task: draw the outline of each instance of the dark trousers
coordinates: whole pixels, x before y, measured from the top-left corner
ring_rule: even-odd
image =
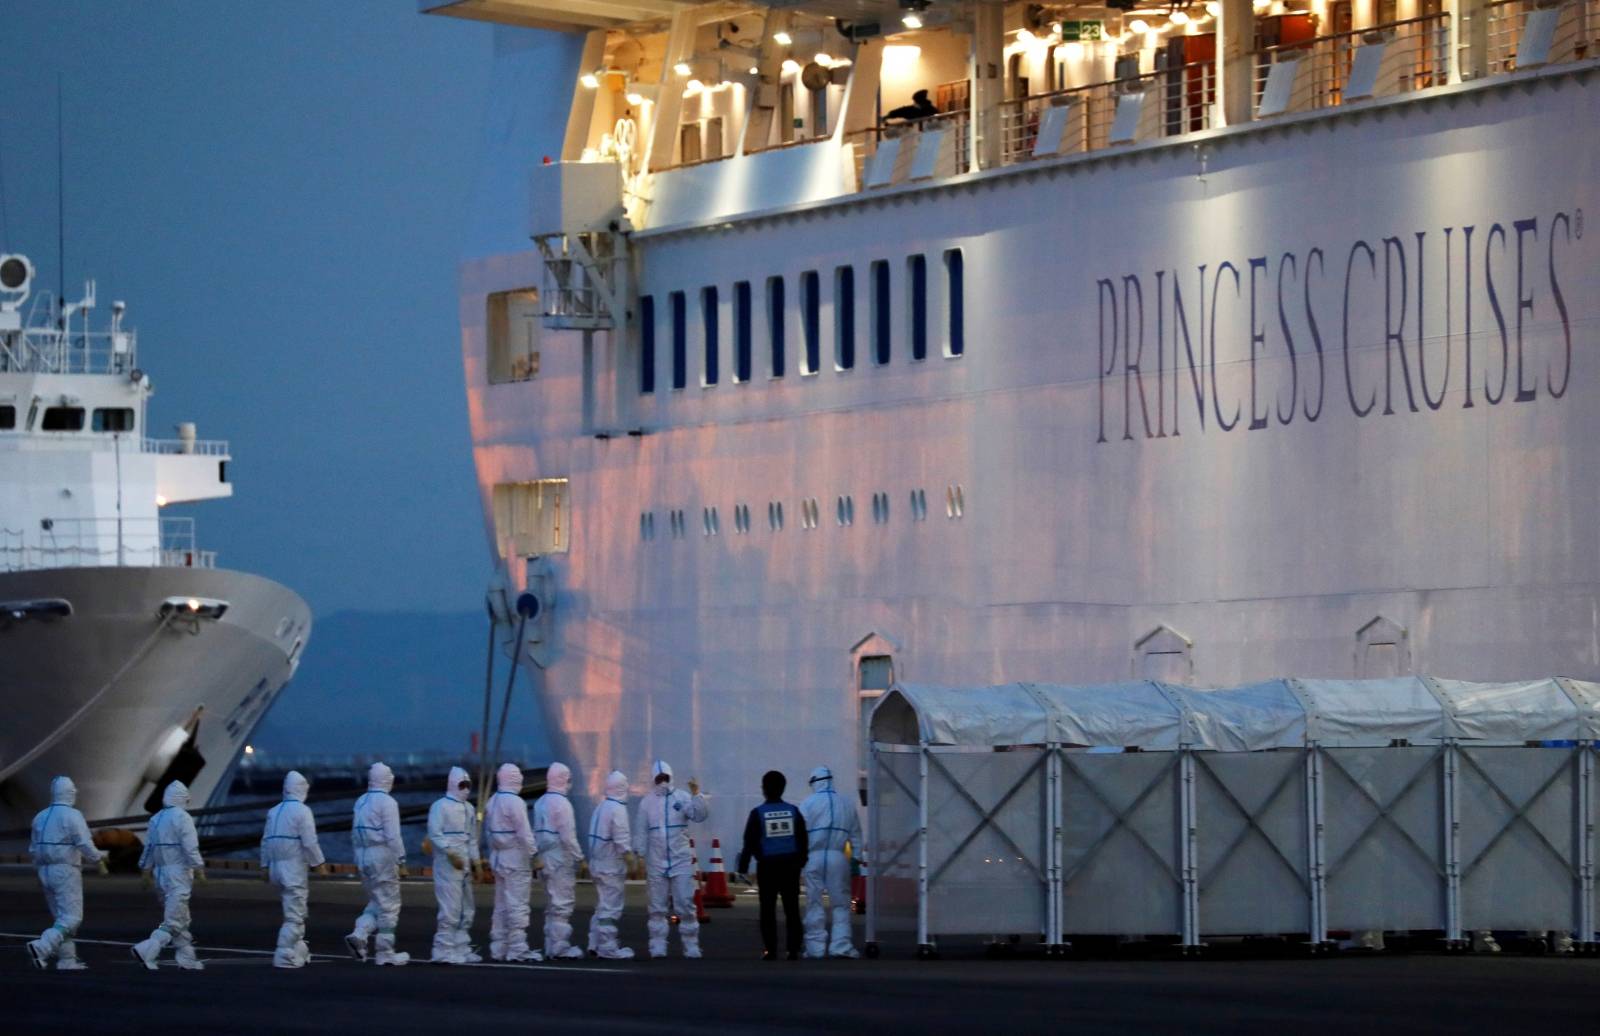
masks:
[[[760,911],[760,929],[765,950],[769,953],[777,953],[776,899],[782,896],[785,918],[786,947],[789,952],[799,953],[803,945],[803,930],[799,905],[799,885],[802,866],[798,859],[771,859],[760,861],[757,871]]]

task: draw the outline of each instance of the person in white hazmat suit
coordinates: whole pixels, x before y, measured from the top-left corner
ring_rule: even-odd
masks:
[[[858,814],[853,804],[833,790],[833,775],[827,766],[819,766],[811,772],[809,780],[812,792],[800,805],[808,837],[809,851],[803,872],[806,900],[804,927],[807,958],[840,957],[857,958],[861,955],[852,943],[851,880],[850,866],[844,850],[847,841],[858,853],[862,844]],[[831,912],[832,934],[829,940],[828,919]],[[827,910],[823,904],[824,894],[828,900]]]
[[[542,867],[546,896],[544,919],[544,955],[551,960],[582,958],[584,951],[571,944],[572,930],[570,920],[575,904],[575,886],[577,870],[584,857],[576,835],[574,810],[568,797],[571,783],[571,771],[564,763],[554,762],[546,770],[546,793],[535,802],[533,823],[535,836]]]
[[[352,840],[356,864],[369,902],[344,942],[357,960],[367,959],[368,941],[375,935],[375,964],[402,966],[409,962],[409,954],[395,951],[395,934],[401,903],[400,879],[405,875],[405,849],[401,831],[398,805],[390,793],[394,783],[393,771],[383,762],[374,762],[368,772],[368,791],[357,799],[353,811]]]
[[[690,780],[688,793],[673,786],[671,767],[659,758],[652,767],[653,787],[641,802],[633,835],[634,849],[645,857],[648,895],[648,921],[649,949],[652,957],[666,956],[671,906],[675,904],[680,917],[678,928],[684,957],[699,958],[698,925],[693,899],[695,885],[688,831],[689,822],[702,823],[709,818],[709,809],[695,782]]]
[[[87,966],[78,959],[73,939],[83,920],[82,863],[98,863],[102,873],[106,872],[105,855],[96,848],[84,817],[75,807],[76,788],[70,777],[58,776],[51,781],[51,805],[36,815],[31,824],[29,849],[53,922],[52,926],[26,945],[33,964],[42,970],[55,957],[57,970],[84,970]]]
[[[325,861],[318,842],[314,815],[305,802],[310,783],[299,771],[291,770],[285,775],[282,801],[268,812],[264,826],[260,852],[260,862],[264,875],[280,892],[283,916],[273,959],[274,966],[282,968],[302,968],[310,959],[309,947],[304,940],[309,889],[308,876],[310,868],[321,868]]]
[[[543,960],[543,954],[528,947],[527,934],[530,915],[529,904],[532,880],[532,858],[538,851],[526,804],[520,793],[523,785],[523,772],[514,764],[506,763],[497,770],[497,790],[490,798],[485,811],[484,826],[490,852],[489,860],[494,876],[494,903],[491,928],[490,957],[498,961],[521,962]]]
[[[472,783],[466,771],[457,765],[451,768],[447,780],[446,795],[433,803],[428,814],[428,838],[432,845],[434,889],[438,906],[437,926],[432,949],[432,960],[436,963],[455,964],[478,963],[483,959],[472,950],[470,931],[474,915],[473,884],[479,862],[475,812],[469,799]]]
[[[631,841],[626,805],[629,779],[619,771],[613,771],[606,779],[604,800],[598,805],[592,817],[589,832],[589,865],[597,896],[597,905],[590,922],[588,948],[593,955],[607,959],[632,959],[635,951],[619,944],[618,923],[623,912],[627,863]]]
[[[158,957],[167,946],[172,945],[178,967],[188,970],[203,970],[204,964],[195,956],[191,931],[190,899],[196,874],[203,880],[204,861],[199,852],[196,828],[188,812],[189,792],[183,782],[174,780],[163,791],[163,808],[152,817],[147,828],[145,845],[138,864],[147,884],[153,881],[163,909],[163,922],[148,937],[131,947],[132,956],[149,970],[157,970]]]

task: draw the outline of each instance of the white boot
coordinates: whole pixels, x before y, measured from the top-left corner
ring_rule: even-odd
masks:
[[[366,961],[368,953],[368,941],[366,937],[357,932],[352,932],[344,937],[344,941],[351,956],[358,961]]]
[[[42,940],[34,940],[27,943],[26,947],[33,965],[37,968],[42,970],[46,968],[51,955],[49,950],[44,944]]]

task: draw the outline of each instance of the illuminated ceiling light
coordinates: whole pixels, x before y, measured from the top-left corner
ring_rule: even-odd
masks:
[[[635,92],[630,92],[625,96],[629,104],[636,107],[643,105],[646,99],[642,94]]]
[[[1215,0],[1209,0],[1205,6],[1206,11],[1209,16],[1215,18],[1219,15],[1221,7],[1220,3]]]
[[[774,42],[782,46],[788,46],[792,44],[792,36],[787,31],[780,31],[773,34],[772,38]]]
[[[1026,28],[1022,28],[1017,31],[1016,38],[1017,42],[1025,46],[1034,42],[1036,38],[1032,32]]]
[[[923,22],[920,16],[915,12],[910,12],[902,16],[902,23],[905,28],[910,29],[919,29],[923,27]]]
[[[831,67],[832,59],[830,55],[824,52],[816,54],[814,58],[815,63],[825,68]]]
[[[1053,33],[1059,36],[1063,33],[1063,23],[1059,21],[1051,23],[1051,29]]]
[[[158,508],[167,506],[169,500],[163,495],[157,494],[155,498],[155,503]]]
[[[759,75],[759,66],[753,66],[748,69],[748,74],[753,75]]]
[[[1258,11],[1268,8],[1271,4],[1271,0],[1253,0],[1253,8]]]
[[[593,73],[585,73],[580,77],[580,81],[583,86],[588,89],[596,89],[599,84],[598,77]]]
[[[791,74],[799,71],[800,67],[799,63],[792,59],[786,59],[783,63],[781,67],[782,72],[786,74]]]
[[[1142,19],[1136,18],[1128,23],[1128,27],[1133,33],[1138,34],[1148,33],[1150,29],[1149,23]]]
[[[703,89],[703,85],[699,79],[690,79],[686,84],[684,92],[686,96],[698,93]]]
[[[674,73],[679,76],[688,76],[692,70],[691,66],[686,62],[680,62],[674,65]]]
[[[839,68],[840,67],[847,67],[853,64],[852,59],[845,57],[834,58],[831,67]]]
[[[1180,26],[1188,24],[1190,20],[1190,16],[1184,10],[1178,10],[1171,13],[1170,20],[1173,25]]]
[[[245,755],[253,755],[255,751],[252,745],[247,744],[244,748],[243,751]]]

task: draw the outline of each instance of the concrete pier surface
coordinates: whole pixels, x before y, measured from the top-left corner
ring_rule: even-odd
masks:
[[[178,1031],[248,1033],[443,1031],[463,1036],[505,1031],[648,1033],[694,1030],[719,1033],[819,1032],[1267,1032],[1292,1036],[1313,1027],[1347,1033],[1587,1031],[1600,1015],[1600,958],[1413,954],[1310,959],[1220,952],[1207,959],[988,959],[978,946],[948,946],[941,961],[912,960],[910,941],[885,944],[882,960],[761,962],[754,897],[742,895],[701,929],[705,960],[671,958],[625,962],[577,961],[563,964],[377,967],[350,960],[341,941],[364,902],[358,882],[337,878],[313,880],[308,934],[314,962],[300,972],[274,969],[270,960],[280,913],[274,890],[257,880],[216,874],[195,889],[193,928],[205,972],[144,971],[126,951],[159,921],[158,904],[134,877],[85,875],[86,916],[78,951],[91,970],[71,974],[33,969],[22,945],[50,923],[31,870],[0,868],[0,1031],[20,1034]],[[435,919],[431,884],[412,880],[405,885],[398,944],[416,958],[427,957]],[[643,886],[630,886],[623,928],[626,943],[645,958]],[[482,952],[490,923],[492,887],[478,887],[475,939]],[[580,883],[575,931],[586,936],[593,887]],[[543,896],[535,890],[532,928],[537,941]]]

